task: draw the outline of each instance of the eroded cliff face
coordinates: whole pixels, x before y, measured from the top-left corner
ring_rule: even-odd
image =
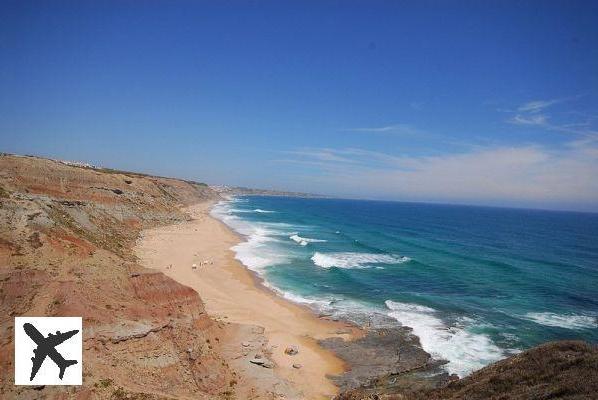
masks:
[[[137,398],[226,398],[235,382],[235,374],[219,351],[220,339],[224,334],[224,326],[208,317],[197,293],[163,275],[138,266],[131,250],[141,229],[184,220],[188,218],[178,207],[214,198],[218,195],[203,184],[130,173],[69,166],[59,162],[31,157],[1,155],[0,160],[0,334],[0,398],[38,399]],[[80,387],[55,387],[35,388],[14,386],[13,334],[15,316],[82,316],[84,320],[84,384]]]

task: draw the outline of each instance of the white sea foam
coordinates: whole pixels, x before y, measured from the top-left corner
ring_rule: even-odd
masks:
[[[526,314],[523,318],[545,326],[559,327],[573,330],[598,328],[598,320],[597,316],[568,314],[560,314],[548,312],[531,312]]]
[[[244,209],[232,208],[227,211],[230,213],[274,213],[277,211],[266,210],[257,208],[255,209]]]
[[[253,270],[260,270],[271,265],[280,264],[288,262],[290,258],[282,252],[278,251],[272,247],[272,242],[279,241],[272,237],[272,232],[265,228],[257,226],[252,227],[252,233],[247,236],[247,240],[232,247],[232,250],[236,252],[235,258],[242,262],[246,266]]]
[[[407,262],[412,260],[408,257],[391,255],[387,254],[364,253],[350,252],[325,253],[316,252],[311,258],[315,265],[324,268],[331,268],[333,267],[349,269],[354,268],[367,268],[369,264],[394,264]]]
[[[354,300],[345,298],[341,296],[332,295],[320,297],[304,296],[279,290],[276,288],[271,288],[276,292],[285,298],[296,303],[307,305],[317,313],[328,315],[342,320],[351,321],[362,326],[373,326],[383,328],[387,328],[396,327],[396,321],[388,316],[382,309]],[[267,282],[266,286],[271,287]]]
[[[237,232],[245,236],[246,240],[231,248],[235,253],[235,258],[249,268],[257,272],[269,266],[286,263],[291,259],[291,254],[279,250],[273,245],[280,240],[276,237],[286,236],[293,225],[282,223],[265,223],[246,221],[232,214],[230,206],[232,202],[224,201],[215,205],[211,212],[212,216],[218,218]]]
[[[319,312],[326,312],[331,310],[331,305],[335,303],[336,299],[332,297],[324,299],[325,298],[311,298],[287,292],[280,291],[275,289],[275,291],[288,300],[297,303],[307,305]]]
[[[289,238],[302,246],[305,246],[310,243],[325,242],[327,241],[322,239],[317,239],[302,237],[296,234],[292,234]]]
[[[421,305],[395,302],[387,300],[386,305],[389,310],[388,315],[404,325],[412,328],[415,335],[419,337],[422,347],[434,356],[449,361],[445,366],[449,373],[455,373],[462,377],[492,362],[499,360],[505,356],[504,352],[492,342],[490,338],[483,334],[470,332],[462,323],[455,326],[449,327],[438,317],[436,310]],[[472,320],[464,321],[468,325],[476,322]]]

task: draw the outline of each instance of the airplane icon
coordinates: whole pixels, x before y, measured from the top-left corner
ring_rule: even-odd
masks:
[[[27,335],[37,344],[37,348],[33,350],[35,357],[31,357],[32,367],[30,381],[32,381],[47,356],[60,368],[59,377],[62,381],[66,368],[79,362],[75,360],[65,360],[63,356],[55,349],[55,347],[77,334],[80,330],[74,330],[64,333],[57,331],[54,336],[51,332],[46,338],[30,323],[25,323],[23,327]]]

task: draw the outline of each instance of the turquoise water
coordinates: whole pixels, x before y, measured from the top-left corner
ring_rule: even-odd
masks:
[[[447,370],[461,376],[508,355],[549,340],[564,339],[581,339],[598,342],[598,214],[404,203],[325,199],[310,199],[258,196],[237,198],[218,204],[212,213],[244,236],[246,241],[234,247],[238,259],[263,277],[268,285],[291,300],[309,305],[317,311],[372,326],[404,325],[412,327],[425,349],[436,357],[448,360]]]

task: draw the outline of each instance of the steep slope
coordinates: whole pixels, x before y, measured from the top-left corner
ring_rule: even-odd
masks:
[[[209,318],[197,293],[156,272],[144,269],[136,264],[131,249],[141,229],[188,219],[178,207],[218,196],[206,186],[197,183],[116,171],[70,166],[60,162],[38,158],[0,155],[0,340],[0,399],[73,398],[226,398],[236,376],[219,352],[219,338],[223,333],[223,326]],[[13,343],[14,317],[23,315],[42,316],[84,316],[84,386],[77,388],[43,388],[17,387],[13,385]]]

